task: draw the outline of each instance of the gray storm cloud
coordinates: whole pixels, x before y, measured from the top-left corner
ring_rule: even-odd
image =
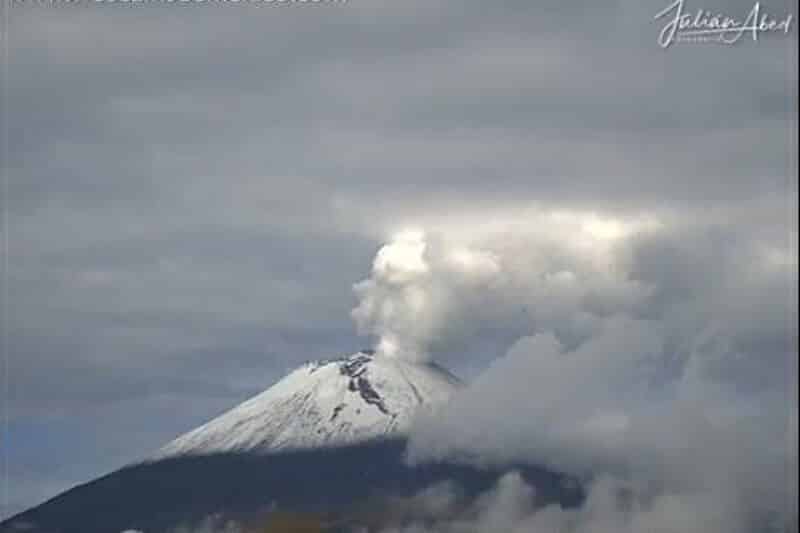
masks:
[[[725,354],[726,331],[737,331],[738,352],[753,354],[756,338],[766,358],[721,358],[711,374],[751,372],[747,389],[769,379],[785,340],[784,301],[796,295],[781,281],[760,288],[741,281],[763,278],[759,264],[785,264],[786,228],[796,216],[797,36],[772,36],[736,47],[678,45],[665,52],[656,44],[659,23],[651,18],[668,2],[505,2],[488,10],[485,0],[484,1],[330,2],[320,7],[244,1],[232,9],[186,9],[177,2],[144,2],[129,10],[124,2],[84,10],[42,9],[38,2],[16,2],[10,30],[13,60],[4,82],[11,103],[2,118],[10,125],[7,210],[10,246],[8,338],[11,357],[11,420],[31,429],[33,446],[11,453],[9,502],[0,501],[0,515],[7,516],[125,463],[252,394],[305,360],[329,357],[353,349],[350,283],[366,277],[357,314],[366,334],[400,343],[416,358],[434,357],[469,378],[522,337],[550,333],[568,354],[596,333],[609,312],[661,323],[670,344],[663,366],[677,373],[691,341]],[[669,223],[671,239],[650,239],[612,256],[622,275],[603,269],[598,237],[625,245],[627,226],[608,218],[511,215],[517,205],[530,203],[598,209],[677,210],[678,224]],[[429,273],[413,282],[391,282],[366,271],[377,241],[388,244],[402,227],[423,229]],[[501,271],[492,278],[461,284],[462,275],[446,275],[436,256],[455,246],[491,252]],[[769,244],[764,253],[745,254],[724,231],[701,239],[694,221],[717,215],[722,226]],[[752,6],[726,0],[707,4],[698,0],[691,5],[736,15]],[[711,294],[728,313],[711,329],[708,308],[696,303]],[[437,321],[414,325],[414,293],[428,297],[424,310]],[[797,3],[782,0],[762,6],[772,13],[796,13]],[[53,412],[64,413],[66,424],[51,424]]]

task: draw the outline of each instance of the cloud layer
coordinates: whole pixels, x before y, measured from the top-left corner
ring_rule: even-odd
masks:
[[[772,333],[748,312],[767,290],[779,301],[786,283],[729,292],[725,286],[759,278],[763,264],[786,264],[785,250],[796,236],[796,156],[797,33],[728,47],[687,45],[661,50],[657,44],[659,2],[506,2],[488,9],[485,1],[348,2],[317,5],[281,4],[80,3],[55,9],[33,2],[16,3],[10,15],[8,78],[1,81],[10,105],[1,118],[8,126],[7,192],[8,314],[2,322],[9,352],[10,392],[0,399],[11,418],[9,493],[7,514],[131,461],[273,383],[303,360],[336,356],[360,348],[348,313],[356,305],[364,333],[393,340],[414,357],[433,357],[470,379],[522,337],[550,332],[568,352],[599,330],[606,314],[665,321],[668,337],[679,344],[704,310],[685,295],[714,297],[730,319],[719,327],[757,332],[770,355],[784,351],[781,307],[758,305]],[[424,231],[426,275],[403,281],[369,269],[376,251],[408,229]],[[609,253],[581,228],[594,216],[603,221],[592,230],[619,243],[632,224],[637,236],[655,220],[670,229],[623,254],[610,255],[628,274],[619,276],[602,265]],[[731,0],[701,6],[734,14],[748,11],[748,1]],[[413,312],[424,289],[427,328],[414,327]],[[796,11],[795,2],[763,4],[772,13]],[[743,364],[767,384],[772,367]],[[495,281],[465,273],[498,265]],[[351,285],[365,277],[369,282],[354,296]]]

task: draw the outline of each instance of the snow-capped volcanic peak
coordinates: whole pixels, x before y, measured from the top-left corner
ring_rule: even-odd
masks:
[[[454,376],[436,365],[424,363],[413,363],[400,359],[377,356],[372,351],[366,350],[342,359],[309,363],[294,371],[267,390],[203,425],[177,438],[159,451],[154,459],[176,456],[236,451],[253,451],[266,452],[284,449],[301,449],[348,444],[403,433],[408,429],[413,415],[421,408],[432,408],[443,403],[461,383]]]

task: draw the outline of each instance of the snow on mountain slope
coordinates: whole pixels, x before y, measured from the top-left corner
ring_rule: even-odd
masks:
[[[265,391],[205,424],[179,437],[158,451],[153,459],[234,451],[270,451],[344,445],[405,432],[409,427],[413,415],[420,408],[431,408],[443,403],[460,384],[459,380],[438,366],[424,363],[418,364],[398,359],[376,356],[370,351],[363,351],[342,359],[309,363],[294,371]]]

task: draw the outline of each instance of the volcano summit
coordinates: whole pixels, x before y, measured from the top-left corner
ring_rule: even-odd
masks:
[[[407,432],[414,414],[421,409],[433,409],[444,402],[462,384],[456,377],[433,363],[416,363],[396,358],[377,356],[369,349],[344,358],[308,363],[294,371],[265,391],[205,424],[175,439],[156,454],[158,459],[191,455],[231,452],[273,452],[281,450],[299,450],[355,444],[375,439],[399,436]]]

